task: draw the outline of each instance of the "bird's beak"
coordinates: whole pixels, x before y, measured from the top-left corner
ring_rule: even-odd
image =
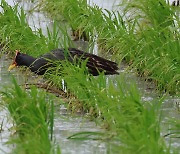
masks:
[[[18,65],[14,62],[9,66],[8,71],[12,70],[13,68],[17,66]]]
[[[12,64],[9,66],[8,71],[11,71],[14,67],[18,66],[17,65],[16,61],[14,60]],[[16,59],[17,55],[21,53],[17,50],[16,51],[15,59]]]

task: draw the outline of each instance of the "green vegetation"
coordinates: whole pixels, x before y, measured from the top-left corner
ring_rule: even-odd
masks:
[[[39,91],[37,88],[33,87],[27,92],[23,89],[18,86],[14,79],[14,88],[10,88],[5,92],[3,92],[3,96],[4,100],[7,104],[7,107],[5,103],[5,105],[9,111],[15,124],[15,129],[17,133],[17,137],[15,137],[8,143],[16,143],[16,147],[15,152],[20,153],[60,153],[59,148],[55,148],[53,144],[53,119],[54,121],[53,112],[53,104],[52,97],[47,98],[47,94],[43,91]],[[11,7],[3,0],[1,2],[1,7],[3,10],[0,14],[0,20],[2,21],[0,24],[0,34],[1,34],[0,38],[4,51],[14,56],[14,50],[18,49],[22,52],[28,53],[34,56],[37,56],[57,47],[56,32],[56,27],[54,27],[54,31],[50,32],[47,28],[48,33],[48,37],[45,37],[42,33],[41,28],[37,31],[33,31],[29,26],[26,21],[26,16],[23,9],[19,9],[18,5]]]
[[[3,0],[1,2],[1,9],[2,7],[4,12],[0,13],[0,18],[1,22],[0,25],[0,29],[1,37],[0,35],[1,44],[2,44],[8,47],[8,52],[12,51],[14,55],[14,51],[17,49],[22,51],[21,52],[27,53],[34,56],[38,56],[51,50],[58,47],[58,42],[56,34],[56,27],[54,27],[54,31],[52,32],[48,31],[48,37],[45,37],[42,33],[41,29],[37,30],[39,31],[34,31],[31,29],[26,21],[26,16],[22,8],[20,9],[22,10],[18,11],[18,5],[14,6],[15,7],[8,6],[8,4]]]
[[[59,66],[59,63],[52,74],[53,69],[51,69],[51,74],[47,74],[48,78],[55,84],[60,86],[59,80],[65,80],[67,84],[68,90],[80,100],[83,104],[84,110],[89,110],[89,114],[94,115],[95,120],[98,117],[103,119],[103,121],[111,132],[117,140],[122,143],[118,145],[110,152],[119,152],[120,148],[122,153],[146,153],[169,153],[169,150],[166,146],[164,140],[160,135],[160,128],[159,109],[161,103],[160,101],[152,102],[143,102],[136,86],[131,81],[129,84],[125,82],[122,75],[117,77],[113,79],[109,78],[108,82],[106,77],[102,74],[97,77],[89,76],[85,75],[83,69],[85,65],[81,66],[81,69],[65,62],[61,62]],[[62,71],[59,70],[63,67]]]
[[[148,80],[152,80],[157,85],[157,89],[161,90],[165,90],[171,93],[177,94],[180,90],[180,59],[179,55],[180,47],[180,33],[179,29],[180,23],[179,17],[176,13],[174,8],[167,4],[165,0],[152,0],[147,2],[146,0],[133,0],[129,2],[125,1],[119,8],[124,12],[112,12],[93,6],[95,7],[88,6],[86,0],[48,0],[44,0],[40,6],[54,18],[57,20],[61,20],[65,19],[74,31],[78,31],[80,36],[85,34],[92,40],[94,40],[94,36],[98,36],[97,41],[100,49],[102,48],[103,55],[109,52],[113,54],[112,58],[118,61],[124,59],[132,68],[136,69],[139,74],[145,76]],[[62,16],[57,16],[54,14],[59,14]],[[132,17],[128,17],[130,13]]]
[[[45,91],[39,90],[33,86],[29,91],[25,91],[25,89],[19,87],[14,78],[13,80],[13,87],[6,89],[6,91],[5,92],[1,92],[3,100],[5,105],[9,111],[12,118],[15,124],[15,128],[17,135],[13,135],[15,136],[8,142],[12,143],[16,143],[16,147],[13,151],[16,153],[47,153],[47,154],[55,152],[52,144],[50,138],[52,139],[53,129],[54,112],[53,107],[53,101],[52,97],[48,96],[47,98],[47,95]],[[48,135],[50,134],[51,136]]]
[[[141,18],[135,17],[136,20],[124,21],[122,16],[118,13],[106,11],[105,14],[102,9],[95,7],[89,7],[85,1],[65,0],[58,1],[56,0],[50,1],[46,0],[41,6],[45,10],[54,15],[59,14],[58,18],[65,18],[74,31],[78,31],[80,35],[83,34],[92,41],[94,40],[94,34],[98,36],[97,43],[102,50],[112,54],[112,59],[120,60],[125,60],[133,68],[137,69],[138,73],[143,75],[157,83],[159,90],[165,89],[173,93],[178,93],[179,77],[179,59],[178,55],[179,43],[179,32],[173,22],[172,18],[175,13],[161,0],[166,14],[159,13],[155,19],[151,13],[146,20],[150,20],[145,25],[139,21]],[[109,78],[102,74],[96,77],[86,74],[85,62],[81,64],[81,67],[70,64],[65,61],[60,63],[56,63],[57,67],[53,68],[46,73],[45,77],[59,88],[62,88],[62,79],[67,85],[67,92],[78,100],[78,103],[82,104],[84,111],[89,112],[92,118],[101,124],[108,128],[111,138],[115,139],[121,144],[115,144],[115,148],[109,152],[130,153],[170,153],[170,147],[165,144],[164,138],[160,133],[160,113],[161,99],[150,102],[142,101],[141,96],[134,82],[126,83],[122,75],[116,76]],[[53,119],[52,101],[45,99],[45,93],[40,93],[35,87],[26,92],[14,82],[15,88],[11,89],[4,93],[4,99],[11,114],[15,122],[19,136],[17,150],[27,151],[34,146],[37,148],[37,152],[44,153],[45,148],[48,154],[53,151],[49,136],[52,132]],[[30,55],[37,56],[50,50],[56,48],[60,45],[56,26],[54,26],[53,32],[48,31],[48,37],[44,36],[41,30],[33,31],[26,22],[26,16],[22,9],[18,12],[18,6],[11,7],[3,0],[0,4],[4,11],[0,15],[0,37],[1,43],[6,46],[11,54],[16,48]],[[33,132],[39,140],[35,141],[31,138]],[[150,9],[156,2],[152,0],[153,3],[148,3]],[[162,21],[157,21],[160,16],[164,16]],[[137,4],[136,7],[142,5],[145,7],[145,3]],[[127,8],[128,10],[132,7],[128,4]],[[157,5],[160,9],[162,5]],[[73,108],[77,103],[75,101]],[[174,19],[178,22],[178,18]],[[28,142],[21,142],[26,140]]]

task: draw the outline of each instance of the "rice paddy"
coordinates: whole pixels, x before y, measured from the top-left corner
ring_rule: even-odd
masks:
[[[179,147],[179,105],[180,62],[179,55],[180,50],[179,37],[180,39],[178,8],[168,4],[163,0],[158,1],[154,0],[149,1],[141,0],[126,2],[122,2],[116,7],[116,11],[109,10],[105,10],[95,5],[91,5],[85,0],[54,0],[32,1],[33,7],[27,12],[17,4],[13,6],[8,5],[6,1],[1,0],[0,27],[0,33],[1,53],[13,57],[17,49],[24,53],[37,57],[53,49],[60,48],[77,47],[77,42],[81,40],[86,46],[85,50],[88,52],[93,52],[106,58],[117,62],[122,69],[119,70],[120,75],[106,76],[102,73],[95,77],[87,73],[86,62],[76,66],[66,61],[54,62],[54,67],[48,70],[44,76],[38,77],[35,81],[42,78],[49,87],[55,87],[60,91],[64,90],[65,95],[61,95],[57,98],[62,102],[72,115],[80,113],[95,122],[98,127],[101,127],[101,131],[80,131],[68,136],[66,140],[71,140],[74,144],[80,140],[88,142],[94,141],[104,142],[106,150],[101,153],[178,153]],[[55,111],[63,105],[55,102],[55,95],[51,94],[47,91],[38,88],[38,84],[34,84],[28,88],[19,85],[13,76],[11,86],[1,89],[1,104],[9,113],[14,125],[15,135],[12,136],[7,143],[17,145],[12,149],[16,153],[66,153],[61,147],[61,142],[56,142],[56,133],[54,133],[55,123]],[[52,22],[50,27],[43,29],[34,27],[27,22],[27,13],[37,12],[46,14]],[[156,94],[152,99],[143,98],[144,95],[137,82],[134,78],[130,79],[126,78],[127,73],[133,73],[137,78],[145,80],[145,84],[153,85],[153,89],[148,91]],[[164,115],[166,101],[172,105],[170,113],[177,113],[171,117],[169,115]],[[73,153],[73,149],[67,146]],[[174,142],[178,146],[173,146]],[[175,98],[167,100],[170,97]]]

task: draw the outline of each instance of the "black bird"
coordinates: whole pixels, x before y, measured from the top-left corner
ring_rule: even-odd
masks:
[[[88,72],[95,76],[99,75],[99,72],[104,72],[105,76],[106,75],[120,74],[116,71],[118,70],[118,66],[117,63],[107,60],[103,58],[90,53],[87,53],[77,49],[73,48],[68,48],[68,52],[64,49],[56,49],[39,57],[40,58],[35,58],[26,54],[21,53],[18,51],[16,51],[16,55],[14,60],[12,64],[9,67],[9,71],[16,66],[25,66],[29,67],[31,71],[39,75],[43,75],[47,70],[49,67],[53,67],[52,64],[49,64],[53,61],[57,61],[58,60],[62,61],[63,60],[67,60],[72,63],[75,64],[76,64],[77,60],[83,61],[87,60],[86,67],[87,65]]]

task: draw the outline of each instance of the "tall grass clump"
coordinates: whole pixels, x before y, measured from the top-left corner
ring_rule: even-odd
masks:
[[[152,80],[157,85],[157,89],[175,94],[179,93],[180,81],[179,83],[180,77],[179,55],[180,47],[179,41],[180,36],[179,27],[179,18],[176,14],[176,9],[167,4],[165,0],[152,0],[147,2],[146,0],[126,1],[119,6],[122,12],[115,12],[102,9],[96,6],[88,6],[87,1],[80,0],[72,1],[74,0],[66,1],[60,1],[62,2],[45,0],[43,5],[45,10],[49,13],[52,14],[60,10],[64,18],[71,26],[73,30],[80,30],[82,35],[84,31],[93,41],[96,36],[99,47],[105,52],[112,53],[112,58],[119,61],[124,60],[134,69],[137,70],[138,74],[146,77],[147,80]],[[57,19],[57,16],[52,16]]]
[[[180,72],[178,60],[179,62],[180,60],[178,55],[180,50],[179,37],[180,36],[179,29],[179,18],[176,13],[174,8],[167,4],[165,0],[156,1],[154,0],[148,1],[141,0],[136,1],[132,1],[127,5],[126,10],[130,15],[132,11],[135,15],[135,20],[137,20],[137,27],[133,34],[137,36],[138,42],[136,43],[134,55],[137,55],[137,60],[134,61],[136,66],[140,72],[143,72],[145,76],[149,79],[153,80],[157,83],[158,89],[165,89],[170,92],[179,93],[180,89],[178,88],[180,87],[179,82],[180,78],[179,74]],[[136,11],[136,13],[133,12]]]
[[[161,100],[154,102],[143,102],[137,88],[134,83],[126,83],[122,76],[114,79],[108,78],[101,74],[97,77],[94,77],[90,75],[85,75],[86,70],[85,63],[81,63],[81,67],[72,65],[67,62],[61,62],[59,65],[58,63],[56,68],[49,70],[51,73],[46,74],[51,81],[55,84],[60,87],[62,86],[59,81],[65,80],[67,87],[67,91],[74,95],[83,105],[85,111],[90,113],[96,119],[101,119],[105,125],[119,142],[111,152],[128,153],[169,153],[169,150],[164,141],[164,138],[160,134],[160,112],[159,108],[161,104]]]
[[[48,153],[53,153],[53,145],[51,140],[53,132],[53,117],[54,119],[53,110],[53,99],[49,96],[47,96],[46,92],[41,90],[39,90],[35,87],[31,88],[27,91],[19,86],[15,80],[14,78],[13,81],[13,87],[5,89],[7,90],[3,92],[1,92],[4,103],[4,104],[7,108],[14,122],[14,128],[16,132],[16,133],[9,142],[10,143],[16,143],[16,146],[15,151],[18,153],[45,153],[50,154]]]
[[[38,29],[37,31],[33,31],[31,27],[28,24],[26,20],[26,15],[23,9],[16,5],[13,7],[9,6],[4,0],[2,0],[1,3],[0,7],[2,8],[2,12],[0,14],[0,21],[1,19],[0,28],[0,32],[1,36],[0,37],[1,43],[7,46],[9,51],[20,50],[23,52],[27,53],[34,56],[38,56],[51,50],[58,47],[58,43],[57,42],[59,41],[56,35],[54,35],[58,32],[56,30],[56,26],[55,25],[52,32],[48,31],[48,36],[46,37],[42,34],[42,30]]]

